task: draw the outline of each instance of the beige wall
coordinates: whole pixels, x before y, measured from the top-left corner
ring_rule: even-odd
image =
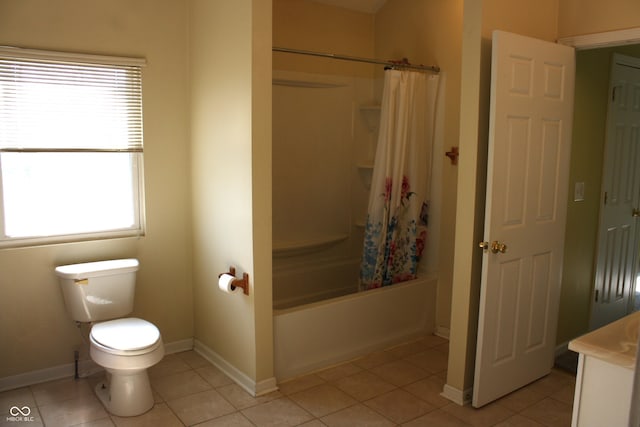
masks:
[[[369,57],[374,56],[373,15],[365,13],[309,1],[291,0],[273,0],[273,46],[328,53],[337,53],[350,56]],[[366,77],[372,77],[373,67],[367,64],[283,53],[273,53],[273,68],[277,70],[286,70],[322,74],[347,75]]]
[[[272,150],[272,117],[271,113],[272,99],[272,4],[271,0],[253,0],[252,47],[253,60],[252,75],[253,98],[252,103],[252,143],[251,172],[252,186],[253,268],[255,280],[254,293],[256,363],[255,379],[259,386],[274,376],[273,344],[272,247],[272,186],[271,182],[272,170],[271,154]]]
[[[173,1],[142,0],[134,2],[124,0],[87,3],[76,0],[29,0],[17,2],[0,1],[0,43],[8,45],[115,55],[141,56],[147,59],[143,82],[147,235],[139,239],[122,239],[0,251],[0,341],[13,344],[0,346],[0,378],[73,362],[73,350],[81,345],[80,336],[66,314],[53,268],[61,264],[120,257],[137,257],[141,261],[134,314],[158,324],[166,343],[194,337],[194,311],[197,319],[195,336],[256,382],[272,377],[270,164],[271,6],[268,1],[194,2],[193,49],[194,73],[189,77],[188,3]],[[213,292],[218,274],[232,265],[250,274],[252,286],[250,298]],[[194,157],[193,178],[195,244],[192,248],[191,172],[189,107],[194,108],[193,121]],[[189,106],[189,78],[194,77],[192,102]],[[215,131],[206,126],[215,122]],[[194,250],[196,267],[192,268]]]
[[[405,57],[413,63],[440,66],[445,99],[444,124],[444,151],[458,145],[459,135],[460,100],[460,78],[462,55],[462,0],[389,0],[375,15],[375,56],[381,58],[399,59]],[[458,166],[454,166],[443,156],[435,161],[443,161],[442,176],[437,178],[442,184],[442,200],[433,201],[440,204],[441,212],[441,219],[438,260],[438,286],[436,312],[436,326],[442,331],[450,328],[455,218]]]
[[[141,264],[138,276],[134,314],[154,322],[160,329],[166,343],[193,337],[191,257],[187,95],[186,8],[182,2],[149,0],[107,0],[89,2],[77,0],[33,0],[15,1],[1,0],[0,5],[0,44],[42,49],[144,57],[148,64],[143,72],[145,171],[147,235],[139,239],[134,238],[0,250],[0,378],[74,362],[73,350],[81,346],[80,335],[66,313],[54,269],[56,265],[121,257],[137,257]],[[81,201],[69,201],[69,208],[81,207]]]
[[[449,353],[447,381],[446,387],[450,387],[460,394],[456,397],[459,402],[470,398],[467,394],[473,382],[473,363],[475,359],[475,345],[478,309],[480,262],[474,242],[481,236],[484,200],[476,201],[476,194],[481,196],[484,190],[484,171],[486,144],[480,138],[479,134],[481,127],[480,115],[481,65],[482,3],[475,0],[464,0],[463,29],[460,110],[460,136],[459,145],[462,155],[459,161],[453,280]]]
[[[207,0],[193,0],[190,14],[190,37],[191,117],[194,251],[195,338],[256,383],[269,380],[273,375],[273,364],[271,274],[271,97],[271,3],[263,0],[249,0],[218,2]],[[229,266],[235,266],[238,274],[248,272],[250,279],[250,295],[222,293],[217,287],[217,275],[228,270]]]
[[[558,38],[631,28],[640,26],[640,3],[636,0],[612,0],[608,1],[596,0],[560,0],[558,18]]]
[[[492,31],[497,30],[507,31],[544,40],[555,41],[557,37],[558,15],[559,3],[563,0],[542,0],[538,1],[526,0],[518,0],[505,2],[504,0],[482,0],[482,38],[490,40]]]

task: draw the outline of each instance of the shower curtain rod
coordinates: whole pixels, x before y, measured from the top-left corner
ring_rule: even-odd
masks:
[[[383,60],[357,57],[336,54],[302,50],[278,47],[272,47],[272,51],[277,52],[291,53],[314,56],[350,61],[378,64],[394,67],[399,67],[421,71],[427,71],[437,73],[441,70],[439,66],[433,66],[415,65],[401,62],[387,61]]]

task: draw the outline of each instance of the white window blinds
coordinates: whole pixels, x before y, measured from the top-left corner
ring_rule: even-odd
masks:
[[[0,47],[0,248],[137,236],[143,235],[145,222],[144,203],[142,108],[142,68],[145,60],[138,59],[43,51],[6,47]]]
[[[144,60],[136,59],[49,52],[26,49],[0,47],[0,152],[141,152],[143,148],[142,129],[142,95],[141,70]]]

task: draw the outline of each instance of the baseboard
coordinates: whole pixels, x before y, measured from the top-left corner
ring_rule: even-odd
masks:
[[[455,388],[445,383],[441,396],[442,396],[461,406],[469,405],[471,403],[472,395],[472,388],[463,391]]]
[[[189,338],[184,340],[176,341],[169,343],[165,343],[165,354],[171,354],[186,351],[192,350],[194,347],[194,342],[193,338]]]
[[[554,358],[559,356],[569,351],[568,345],[569,343],[567,342],[565,342],[560,344],[555,347]]]
[[[6,391],[54,380],[73,377],[75,376],[75,363],[60,365],[54,367],[31,371],[24,373],[0,378],[0,392]],[[79,377],[85,377],[101,371],[102,367],[98,366],[92,360],[80,360],[78,364]]]
[[[48,368],[40,369],[6,377],[0,378],[0,392],[15,389],[58,379],[75,377],[75,363],[69,363]],[[91,360],[80,360],[78,363],[78,369],[79,377],[83,378],[94,374],[103,370],[103,368],[96,364]],[[170,354],[193,349],[193,339],[184,339],[186,340],[177,341],[165,344],[165,353]]]
[[[277,390],[277,385],[275,377],[270,378],[262,381],[256,382],[227,361],[221,356],[203,343],[196,339],[194,342],[194,351],[195,351],[214,365],[233,380],[246,391],[253,396],[260,396]]]
[[[441,396],[442,396],[461,406],[467,405],[471,403],[472,395],[472,388],[462,391],[447,384],[445,384]],[[564,353],[568,350],[568,342],[557,345],[555,349],[555,355],[556,357]],[[437,327],[435,334],[444,338],[448,338],[448,329],[445,328]],[[446,335],[442,332],[446,330]]]
[[[450,334],[450,329],[442,326],[437,326],[435,331],[434,334],[435,335],[445,339],[449,340]]]

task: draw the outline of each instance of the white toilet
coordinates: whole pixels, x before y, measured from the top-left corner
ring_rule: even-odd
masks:
[[[96,394],[110,413],[119,416],[132,416],[139,415],[151,409],[155,404],[146,370],[160,361],[164,355],[164,348],[158,327],[149,322],[141,319],[124,317],[133,311],[135,277],[139,263],[135,258],[105,261],[59,266],[55,270],[60,282],[66,307],[73,320],[80,322],[89,322],[93,324],[90,334],[90,358],[107,371],[107,381],[96,386]]]

